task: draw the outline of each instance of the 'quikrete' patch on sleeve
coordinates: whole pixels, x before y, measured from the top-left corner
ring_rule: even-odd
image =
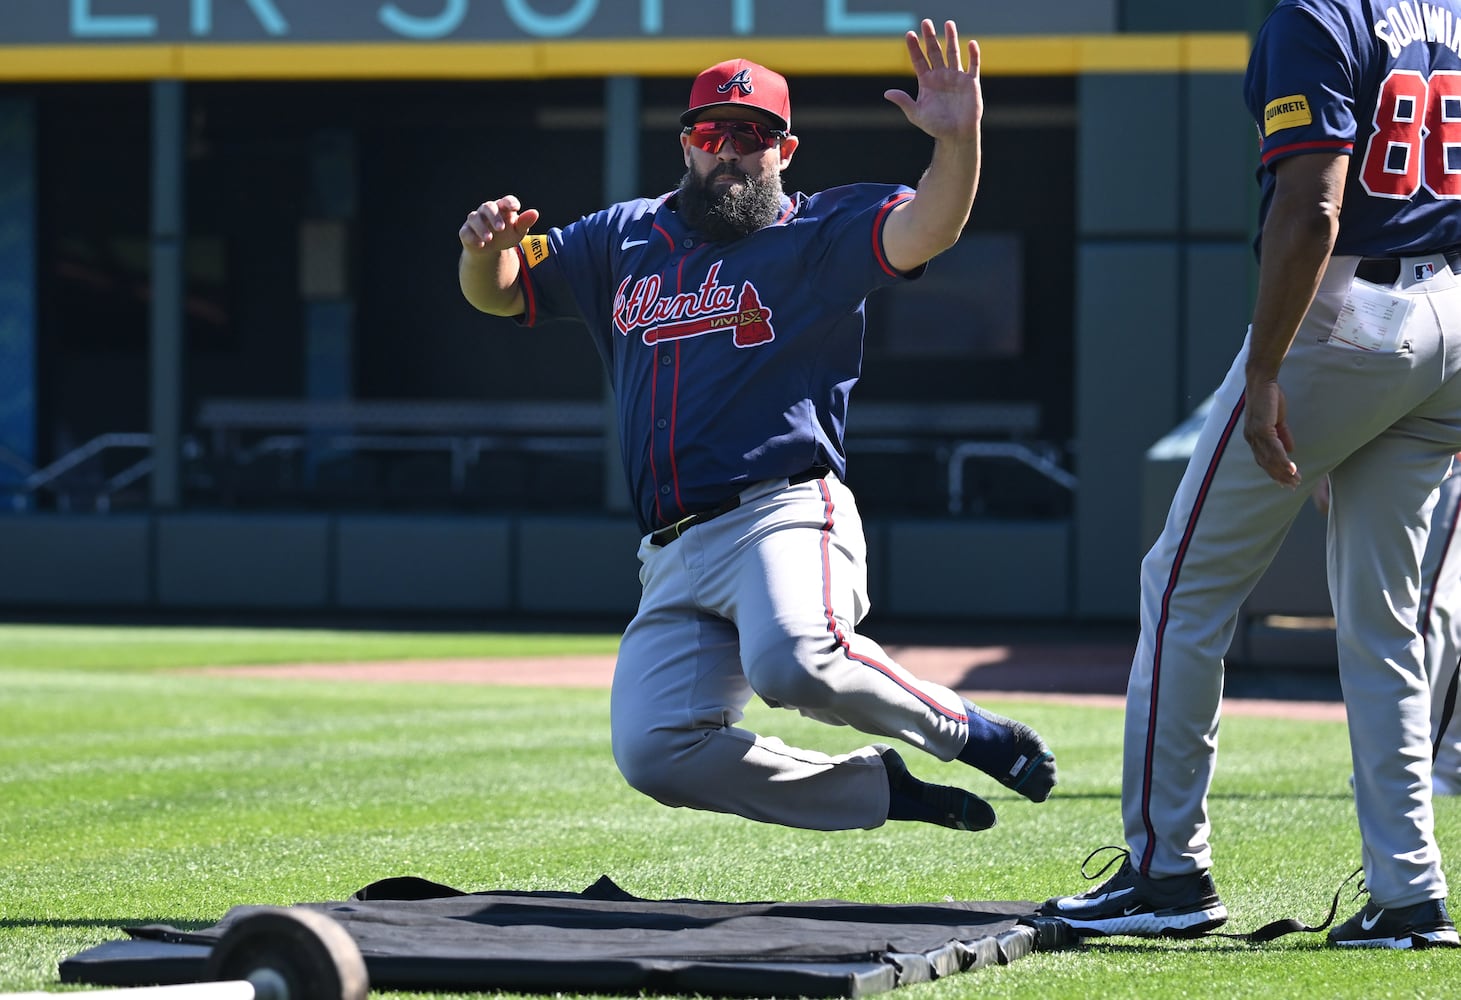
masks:
[[[535,267],[549,257],[549,242],[547,236],[537,235],[532,235],[525,238],[522,242],[522,248],[529,268]]]
[[[1313,120],[1309,102],[1304,95],[1292,95],[1273,100],[1266,105],[1264,113],[1264,135],[1268,136],[1285,129],[1310,125]]]

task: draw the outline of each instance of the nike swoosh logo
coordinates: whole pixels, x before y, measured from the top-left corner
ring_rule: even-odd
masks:
[[[648,240],[644,239],[636,240],[626,239],[621,242],[621,250],[627,250],[633,247],[647,244]]]
[[[1383,908],[1374,913],[1373,916],[1369,915],[1362,916],[1360,923],[1362,928],[1367,931],[1372,930],[1378,922],[1384,912]]]
[[[1134,888],[1129,887],[1091,898],[1082,897],[1067,897],[1056,900],[1056,909],[1084,909],[1095,906],[1131,893]]]

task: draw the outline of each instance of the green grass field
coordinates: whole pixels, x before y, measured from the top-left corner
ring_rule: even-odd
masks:
[[[1085,889],[1077,867],[1091,848],[1119,842],[1120,711],[984,699],[1039,728],[1059,754],[1062,781],[1049,803],[1033,805],[962,766],[905,753],[918,775],[963,782],[995,803],[1001,825],[978,835],[907,823],[833,834],[786,830],[724,816],[664,808],[630,790],[617,775],[609,752],[607,691],[414,684],[354,684],[185,674],[175,668],[210,664],[609,652],[615,637],[327,632],[323,631],[0,626],[0,991],[57,990],[57,961],[139,924],[211,925],[233,905],[337,900],[384,876],[416,875],[465,889],[580,890],[605,873],[637,896],[737,900],[834,898],[897,902],[945,899],[1030,900]],[[1233,717],[1223,722],[1220,770],[1211,798],[1218,888],[1233,915],[1226,930],[1247,931],[1280,916],[1316,922],[1359,857],[1342,724]],[[906,1000],[960,997],[1455,997],[1461,989],[1461,951],[1343,953],[1322,947],[1322,935],[1293,935],[1259,948],[1217,938],[1181,943],[1116,938],[893,992]],[[771,735],[837,753],[867,742],[857,734],[754,705],[747,723]],[[1453,881],[1461,874],[1461,800],[1438,801],[1437,826]]]

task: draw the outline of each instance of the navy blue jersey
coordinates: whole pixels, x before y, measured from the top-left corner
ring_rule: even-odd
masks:
[[[1285,157],[1317,152],[1346,153],[1350,158],[1335,254],[1385,256],[1426,253],[1461,246],[1461,107],[1461,0],[1281,0],[1260,28],[1246,74],[1245,98],[1259,130],[1262,167],[1258,172],[1262,188],[1261,219],[1266,217],[1274,186],[1273,166]]]
[[[672,195],[621,203],[546,234],[527,237],[519,249],[527,326],[549,318],[576,318],[586,323],[609,372],[616,400],[622,457],[642,530],[648,531],[724,501],[756,481],[788,477],[820,465],[845,474],[844,427],[849,394],[861,373],[864,328],[863,301],[871,290],[909,277],[892,269],[882,253],[882,227],[894,206],[914,193],[903,185],[857,184],[783,198],[783,214],[774,224],[736,241],[712,244],[682,222]]]

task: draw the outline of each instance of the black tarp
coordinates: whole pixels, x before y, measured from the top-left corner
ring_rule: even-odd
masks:
[[[691,993],[712,996],[864,996],[997,963],[1006,965],[1035,951],[1071,947],[1077,942],[1062,923],[1035,916],[1035,903],[955,901],[906,904],[875,904],[836,900],[801,902],[715,902],[685,899],[649,900],[634,897],[605,876],[582,892],[465,891],[406,876],[375,882],[341,902],[297,904],[337,919],[361,949],[373,988],[411,990],[505,990],[538,992]],[[61,962],[62,982],[128,986],[198,981],[210,947],[239,918],[257,907],[234,907],[214,926],[193,932],[163,925],[124,928],[130,939],[102,944]]]

